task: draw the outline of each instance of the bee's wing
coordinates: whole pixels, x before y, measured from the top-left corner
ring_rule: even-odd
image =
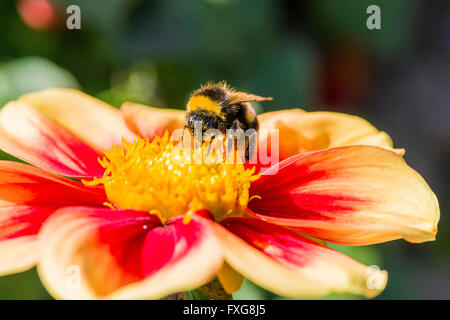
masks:
[[[228,104],[234,104],[242,102],[261,101],[272,100],[274,99],[271,97],[263,97],[243,92],[232,92],[228,100]]]

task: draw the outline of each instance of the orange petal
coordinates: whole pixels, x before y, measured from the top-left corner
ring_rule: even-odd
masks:
[[[101,206],[105,199],[105,195],[103,189],[87,187],[78,182],[52,175],[34,167],[16,162],[0,161],[0,274],[12,273],[26,270],[35,264],[39,255],[39,248],[37,234],[45,220],[58,208],[70,205],[80,204]]]
[[[347,146],[303,154],[289,158],[268,170],[267,174],[253,183],[250,192],[254,195],[258,195],[262,199],[254,199],[249,203],[250,213],[263,220],[278,224],[296,228],[317,238],[342,244],[359,245],[372,244],[402,238],[412,242],[430,241],[435,239],[439,217],[439,205],[436,197],[428,185],[418,173],[408,166],[401,156],[389,150],[372,146]]]
[[[222,222],[223,227],[216,225],[211,225],[223,247],[227,263],[247,278],[266,289],[283,296],[298,298],[321,296],[333,292],[346,292],[362,294],[368,297],[377,296],[384,288],[387,281],[387,271],[376,271],[363,265],[340,253],[318,243],[303,237],[296,233],[279,226],[273,225],[251,218],[229,218]]]
[[[11,207],[19,205],[50,205],[54,206],[83,204],[87,205],[100,206],[106,201],[106,197],[104,189],[99,187],[89,187],[79,182],[51,174],[35,167],[17,162],[0,160],[0,208],[5,207]]]
[[[99,154],[73,134],[68,131],[40,113],[32,106],[23,102],[16,101],[11,102],[4,106],[0,112],[0,149],[34,165],[57,174],[73,177],[82,178],[89,178],[95,176],[99,177],[103,175],[104,170],[97,161]]]
[[[184,127],[185,119],[185,112],[180,110],[170,109],[155,108],[136,103],[126,102],[121,107],[122,114],[127,124],[132,131],[142,137],[146,137],[153,138],[155,135],[162,136],[166,130],[170,133],[177,129],[181,129]]]
[[[77,90],[60,88],[53,88],[42,91],[24,95],[19,100],[27,103],[33,106],[40,112],[64,127],[88,144],[98,152],[109,148],[114,144],[122,144],[122,137],[129,141],[133,140],[134,136],[127,127],[119,111],[115,108],[95,98],[85,94]]]
[[[384,132],[380,132],[367,121],[359,117],[341,113],[329,112],[306,112],[300,109],[292,109],[266,113],[259,115],[258,119],[260,123],[260,139],[264,141],[266,138],[270,146],[270,129],[279,129],[279,134],[280,148],[279,152],[281,160],[300,153],[314,151],[334,147],[349,145],[373,145],[393,149],[392,139]],[[401,149],[397,149],[400,154],[405,152]]]
[[[183,217],[174,218],[163,227],[156,215],[130,210],[113,210],[82,207],[73,207],[60,210],[47,221],[41,231],[42,254],[38,267],[39,274],[49,292],[56,297],[70,299],[157,299],[173,293],[197,288],[213,278],[223,262],[221,248],[203,220],[195,217],[187,224],[182,223]]]

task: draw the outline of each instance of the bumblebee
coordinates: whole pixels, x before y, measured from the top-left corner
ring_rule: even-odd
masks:
[[[203,131],[210,129],[217,129],[225,135],[228,128],[234,130],[241,129],[245,131],[252,128],[256,131],[260,128],[255,111],[249,103],[253,101],[263,101],[274,99],[270,97],[263,97],[243,92],[237,91],[231,88],[224,82],[218,83],[207,83],[203,85],[191,95],[187,103],[186,120],[185,128],[188,128],[193,134],[195,123],[201,122]]]

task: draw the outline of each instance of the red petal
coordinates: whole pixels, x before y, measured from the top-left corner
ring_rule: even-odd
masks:
[[[103,189],[87,187],[80,183],[56,176],[34,167],[16,162],[0,161],[0,274],[24,270],[32,266],[36,262],[38,249],[36,235],[47,218],[56,210],[61,207],[79,204],[101,206],[106,199]]]
[[[113,145],[118,144],[122,144],[123,137],[129,142],[133,141],[135,137],[128,128],[119,110],[95,98],[76,90],[63,88],[51,88],[42,91],[30,93],[20,97],[19,100],[33,106],[37,110],[69,131],[100,153],[105,149],[109,149]]]
[[[368,268],[346,256],[323,245],[319,244],[283,227],[277,226],[252,218],[227,218],[221,223],[229,232],[219,227],[214,228],[225,250],[226,261],[237,271],[262,287],[281,295],[293,297],[307,297],[324,295],[330,292],[348,292],[367,295],[365,296],[372,297],[380,293],[386,285],[387,275],[385,271],[379,271],[377,281],[368,285],[369,275]]]
[[[434,194],[420,175],[408,166],[403,159],[395,153],[382,148],[370,146],[348,146],[304,154],[292,157],[269,169],[269,175],[264,175],[252,184],[251,195],[259,195],[262,199],[254,199],[249,203],[250,213],[266,221],[297,228],[322,239],[339,243],[361,245],[381,242],[401,238],[414,242],[433,240],[437,231],[437,223],[439,219],[439,206]]]
[[[77,137],[65,129],[36,111],[32,106],[22,102],[12,102],[3,107],[0,113],[0,149],[36,166],[54,173],[72,177],[81,178],[99,177],[103,175],[104,170],[97,161],[99,154]]]
[[[0,239],[7,239],[20,236],[36,234],[45,219],[56,209],[61,207],[82,204],[96,206],[102,206],[106,199],[103,188],[94,188],[85,186],[81,183],[53,175],[34,167],[16,162],[0,161]]]
[[[183,217],[174,218],[163,227],[157,217],[148,213],[129,210],[113,210],[82,207],[64,208],[49,219],[40,233],[44,249],[43,257],[39,266],[40,274],[48,288],[55,296],[63,298],[160,298],[168,294],[198,287],[213,277],[223,262],[220,248],[214,237],[200,217],[195,218],[188,224],[182,223]],[[82,283],[79,290],[68,290],[66,283],[66,269],[73,265],[78,266],[82,273]]]

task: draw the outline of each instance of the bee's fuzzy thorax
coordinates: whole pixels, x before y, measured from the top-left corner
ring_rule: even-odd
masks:
[[[221,117],[222,109],[221,104],[217,101],[207,96],[201,95],[193,95],[189,100],[187,106],[187,110],[190,112],[200,111],[202,110],[210,113],[216,116],[217,116]]]
[[[232,93],[236,90],[230,86],[226,81],[221,81],[217,83],[213,82],[207,82],[201,85],[200,88],[193,93],[192,96],[199,95],[207,96],[216,101],[223,103],[225,103]]]
[[[201,109],[208,111],[217,116],[222,117],[224,116],[222,112],[222,107],[226,102],[229,99],[230,95],[233,91],[226,82],[223,81],[218,83],[209,82],[201,85],[200,89],[196,90],[191,96],[188,102],[187,107],[187,111],[195,111]]]

